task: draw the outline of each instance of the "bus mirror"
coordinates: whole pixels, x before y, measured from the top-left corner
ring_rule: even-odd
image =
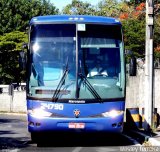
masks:
[[[28,43],[23,43],[22,48],[23,50],[28,48]]]
[[[129,75],[132,76],[136,76],[137,65],[136,64],[136,59],[133,55],[130,59],[129,66]]]
[[[23,51],[22,50],[19,54],[19,65],[22,70],[25,70],[26,66],[26,53]]]

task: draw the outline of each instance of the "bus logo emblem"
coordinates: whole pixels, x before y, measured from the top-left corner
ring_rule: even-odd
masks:
[[[78,118],[80,114],[80,110],[76,109],[75,108],[74,113],[75,117]]]

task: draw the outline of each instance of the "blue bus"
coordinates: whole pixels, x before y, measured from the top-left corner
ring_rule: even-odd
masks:
[[[31,134],[32,139],[36,139],[41,132],[55,131],[56,132],[110,132],[119,133],[123,131],[123,122],[125,106],[125,77],[124,48],[122,30],[122,24],[116,19],[107,17],[78,15],[51,15],[49,16],[40,16],[32,18],[29,25],[29,39],[27,55],[27,101],[28,123],[28,129]]]

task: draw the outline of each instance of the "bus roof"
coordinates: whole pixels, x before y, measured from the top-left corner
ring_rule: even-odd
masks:
[[[47,15],[45,16],[41,16],[33,17],[30,22],[30,25],[35,24],[44,24],[49,23],[47,24],[56,23],[85,23],[102,24],[117,25],[121,25],[121,23],[117,19],[109,17],[96,16],[80,15]]]

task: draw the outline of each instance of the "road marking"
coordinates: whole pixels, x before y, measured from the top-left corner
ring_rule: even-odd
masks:
[[[4,152],[17,152],[21,150],[19,149],[12,149],[14,150],[6,149],[8,150]]]
[[[96,148],[96,152],[109,152],[107,151],[112,152],[118,152],[119,151],[119,147],[104,147],[106,148],[101,147],[100,148]]]
[[[71,152],[81,152],[79,151],[83,148],[81,147],[77,147]]]

